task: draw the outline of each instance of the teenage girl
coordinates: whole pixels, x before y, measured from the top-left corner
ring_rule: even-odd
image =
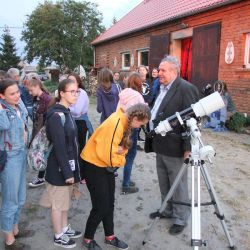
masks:
[[[113,82],[113,76],[112,72],[108,69],[107,68],[103,68],[99,73],[99,86],[97,90],[97,112],[101,113],[101,117],[100,121],[101,123],[109,117],[112,113],[116,111],[117,104],[119,99],[118,94],[119,96],[119,93],[116,86]]]
[[[102,222],[103,224],[105,235],[105,242],[107,245],[115,247],[119,249],[128,249],[128,245],[116,237],[114,233],[114,205],[115,183],[115,177],[114,173],[116,169],[125,165],[125,158],[129,148],[131,145],[130,135],[133,128],[138,128],[148,122],[151,116],[149,107],[144,104],[137,104],[127,108],[125,112],[120,108],[98,127],[87,143],[81,154],[81,157],[84,162],[84,173],[86,180],[88,189],[90,193],[92,204],[92,209],[87,221],[84,237],[84,246],[90,250],[101,250],[100,246],[95,242],[94,237],[98,225]]]
[[[46,182],[46,188],[41,199],[40,204],[43,206],[51,209],[51,218],[54,231],[54,245],[66,248],[71,248],[76,246],[76,243],[71,239],[81,237],[82,233],[72,229],[68,223],[68,211],[70,208],[71,200],[73,193],[74,184],[79,183],[80,179],[79,160],[78,162],[79,152],[77,132],[77,127],[69,109],[70,105],[75,104],[80,93],[77,83],[69,79],[65,79],[58,84],[58,92],[57,103],[50,108],[47,113],[45,122],[47,135],[53,147],[48,159],[45,177]]]
[[[48,108],[50,101],[51,101],[51,97],[39,79],[33,78],[28,83],[27,88],[29,92],[33,97],[33,103],[32,116],[33,124],[32,139],[34,138],[44,124],[44,122],[45,114]],[[39,171],[38,176],[33,179],[29,184],[30,187],[37,187],[42,185],[45,184],[44,175],[45,175],[45,171]]]
[[[129,108],[128,104],[145,103],[144,99],[141,94],[142,88],[142,81],[139,74],[137,73],[132,73],[129,77],[127,81],[127,88],[122,91],[119,95],[119,98],[118,107],[121,107],[125,112],[127,108]],[[136,156],[137,151],[138,129],[137,130],[136,128],[132,130],[131,137],[132,144],[126,156],[126,163],[124,167],[123,173],[122,192],[124,194],[128,194],[135,193],[139,191],[139,190],[138,186],[137,188],[135,182],[131,181],[131,175],[133,163]]]
[[[24,205],[26,198],[26,188],[27,148],[30,140],[31,130],[28,124],[28,113],[20,97],[20,92],[17,84],[14,80],[6,78],[6,79],[0,81],[0,148],[1,152],[5,151],[7,159],[4,168],[0,173],[1,191],[1,198],[2,198],[0,219],[1,227],[5,237],[5,249],[28,249],[28,247],[15,240],[15,237],[21,236],[22,231],[19,232],[19,222],[22,206]]]

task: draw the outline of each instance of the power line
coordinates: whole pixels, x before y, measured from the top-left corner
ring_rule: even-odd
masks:
[[[10,29],[21,29],[24,27],[18,26],[2,26],[4,27],[0,27],[0,29],[7,29],[5,28]]]

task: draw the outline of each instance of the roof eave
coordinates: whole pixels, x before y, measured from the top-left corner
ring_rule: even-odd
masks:
[[[181,18],[187,17],[194,14],[198,14],[206,11],[211,10],[234,3],[244,1],[242,0],[229,0],[231,1],[221,3],[213,6],[208,6],[208,7],[201,10],[193,11],[177,16],[151,24],[147,26],[141,27],[137,29],[127,32],[114,36],[111,37],[100,41],[94,42],[94,41],[90,44],[94,46],[99,45],[102,43],[104,43],[115,39],[120,38],[124,36],[148,29],[153,27],[167,23],[173,21],[175,21]]]

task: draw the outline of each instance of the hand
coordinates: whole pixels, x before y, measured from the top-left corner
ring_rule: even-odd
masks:
[[[74,177],[72,177],[70,178],[65,180],[65,183],[70,184],[74,184]]]
[[[124,147],[120,146],[118,146],[118,152],[116,153],[120,154],[124,154],[125,152],[125,151]]]
[[[191,152],[189,151],[185,151],[184,154],[183,159],[184,157],[184,160],[190,157]]]

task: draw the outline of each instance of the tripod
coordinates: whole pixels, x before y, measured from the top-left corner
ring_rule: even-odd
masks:
[[[197,121],[193,118],[191,118],[186,121],[186,125],[189,130],[191,135],[191,139],[192,151],[189,160],[185,161],[177,176],[166,197],[165,198],[159,211],[159,217],[156,217],[150,227],[146,234],[142,244],[146,244],[148,238],[151,234],[154,227],[160,219],[160,216],[166,208],[167,204],[172,197],[182,177],[190,164],[191,166],[191,173],[192,181],[191,185],[192,193],[191,205],[192,227],[192,232],[191,245],[194,250],[198,250],[202,246],[206,246],[206,241],[201,240],[201,214],[200,210],[201,206],[214,205],[215,210],[215,214],[220,221],[224,231],[229,243],[229,247],[234,250],[234,244],[231,238],[226,225],[225,221],[225,217],[223,212],[220,206],[214,189],[209,175],[205,165],[205,159],[208,159],[210,163],[212,163],[210,158],[214,157],[215,153],[214,149],[210,145],[204,146],[201,139],[201,134],[199,129],[197,125]],[[201,203],[200,196],[200,175],[202,174],[204,180],[209,194],[212,202]],[[172,203],[191,206],[187,203],[177,202],[172,202]]]

